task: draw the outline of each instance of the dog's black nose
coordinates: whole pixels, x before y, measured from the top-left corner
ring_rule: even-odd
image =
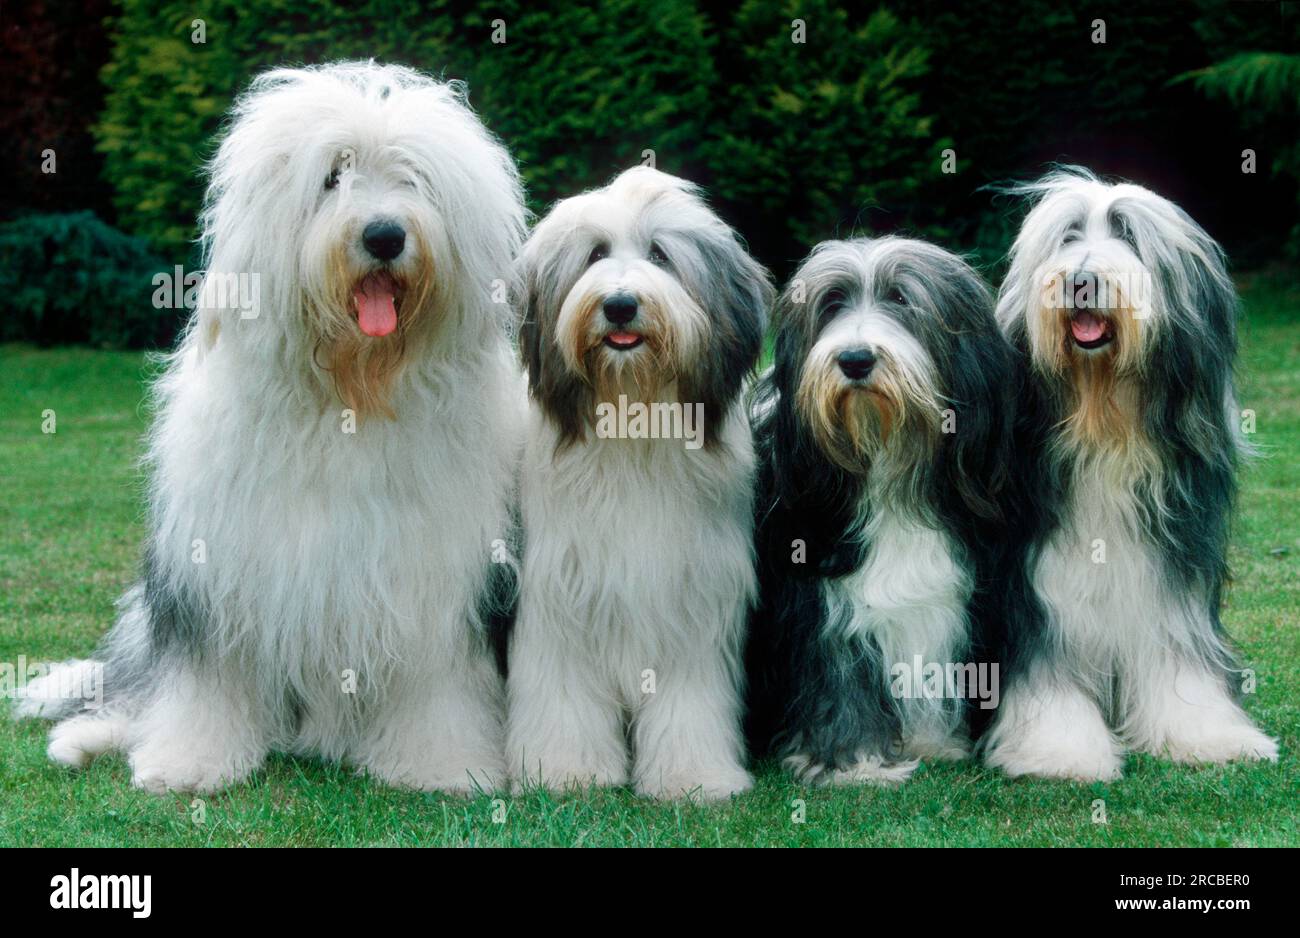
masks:
[[[842,373],[851,380],[858,380],[866,378],[870,373],[876,361],[874,354],[868,348],[858,348],[841,351],[837,357],[837,362]]]
[[[627,293],[618,293],[606,298],[603,305],[604,316],[609,322],[615,325],[624,325],[632,321],[637,316],[638,306],[636,298]]]
[[[375,221],[367,225],[362,234],[362,240],[367,252],[378,260],[389,261],[401,254],[404,247],[406,234],[403,228],[393,221]]]

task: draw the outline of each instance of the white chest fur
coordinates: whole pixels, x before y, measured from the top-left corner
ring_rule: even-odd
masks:
[[[920,655],[925,663],[947,664],[965,652],[966,608],[971,588],[970,576],[955,559],[951,541],[945,533],[891,509],[878,509],[866,524],[864,534],[870,546],[863,564],[855,571],[827,584],[828,624],[861,639],[873,638],[881,649],[886,672],[897,663],[912,667],[914,656]]]
[[[342,409],[315,411],[287,393],[274,407],[264,404],[275,395],[247,385],[259,377],[212,360],[180,364],[169,380],[154,443],[154,544],[160,569],[178,589],[203,601],[213,640],[306,693],[327,684],[332,693],[345,670],[361,675],[362,690],[383,686],[385,673],[430,655],[452,655],[469,642],[471,619],[494,539],[506,537],[511,473],[520,406],[517,383],[504,368],[492,375],[483,361],[462,381],[437,384],[412,374],[393,420],[374,418],[350,423]]]
[[[748,429],[737,410],[726,420],[719,449],[687,449],[680,440],[597,439],[557,449],[555,432],[534,409],[525,454],[522,491],[525,544],[519,632],[545,631],[601,678],[606,692],[634,705],[646,672],[678,668],[695,661],[737,657],[748,602],[754,594],[751,515],[753,456]]]
[[[1073,480],[1066,519],[1044,547],[1035,571],[1035,583],[1046,608],[1049,628],[1056,632],[1057,644],[1079,664],[1078,672],[1102,683],[1127,665],[1133,666],[1159,646],[1178,641],[1188,633],[1179,620],[1192,613],[1190,608],[1173,600],[1157,552],[1142,528],[1141,511],[1129,485],[1100,471],[1078,471]]]

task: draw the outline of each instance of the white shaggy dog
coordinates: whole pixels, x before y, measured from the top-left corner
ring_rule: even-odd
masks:
[[[686,182],[643,166],[622,173],[610,186],[562,202],[539,224],[522,252],[521,270],[526,314],[521,337],[533,395],[521,488],[525,548],[518,618],[510,646],[508,760],[519,781],[553,787],[634,782],[637,792],[654,797],[723,797],[748,787],[741,730],[742,644],[747,611],[755,592],[751,531],[753,451],[740,391],[756,360],[771,289],[768,276]]]
[[[1026,526],[1025,584],[1006,583],[1007,596],[1024,596],[1025,615],[1010,615],[1003,656],[1004,691],[1000,711],[985,742],[987,761],[1009,773],[1093,780],[1118,778],[1126,748],[1186,762],[1277,758],[1277,744],[1255,726],[1239,703],[1243,680],[1219,618],[1240,441],[1233,378],[1238,302],[1218,244],[1175,204],[1138,185],[1104,183],[1085,170],[1070,167],[1023,188],[1036,202],[1016,239],[997,311],[1000,324],[1025,361],[1030,380],[1021,401],[1021,452],[1036,519]]]
[[[507,305],[492,302],[493,280],[503,284],[523,233],[522,192],[512,160],[469,110],[459,89],[402,68],[354,63],[263,74],[239,101],[215,161],[202,225],[208,266],[202,304],[155,389],[159,413],[150,438],[150,531],[142,580],[122,597],[119,618],[95,661],[70,664],[29,690],[22,712],[62,718],[50,735],[50,757],[77,767],[110,748],[128,752],[134,785],[151,790],[212,790],[244,778],[274,749],[344,760],[390,783],[427,789],[467,790],[502,779],[503,691],[485,622],[506,566],[492,562],[509,538],[513,473],[523,411],[522,379],[509,351]],[[260,290],[255,316],[211,304],[216,277],[251,273]],[[53,696],[69,674],[103,667],[107,696],[98,710]]]

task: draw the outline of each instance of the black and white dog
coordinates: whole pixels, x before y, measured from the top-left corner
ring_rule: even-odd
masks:
[[[892,238],[825,242],[803,263],[777,304],[775,362],[757,389],[754,412],[761,465],[757,512],[761,599],[751,640],[751,734],[804,780],[832,784],[903,781],[922,758],[956,759],[968,755],[964,697],[973,696],[975,641],[988,614],[995,570],[1006,544],[1003,489],[1008,477],[1014,359],[994,320],[992,293],[960,258],[926,242]],[[909,679],[918,663],[939,679],[921,687]]]
[[[1190,762],[1277,758],[1277,744],[1258,730],[1237,702],[1240,675],[1218,619],[1240,444],[1233,381],[1237,301],[1219,246],[1177,206],[1141,186],[1101,182],[1085,170],[1069,167],[1021,189],[1036,200],[1015,242],[997,310],[999,323],[1026,363],[1032,381],[1022,403],[1022,454],[1040,521],[1029,532],[1026,578],[1032,615],[1007,618],[1003,704],[986,742],[987,762],[1010,773],[1092,780],[1118,777],[1126,748]]]
[[[643,166],[626,171],[607,187],[560,202],[533,232],[521,256],[522,343],[532,397],[521,489],[525,547],[518,617],[509,652],[507,755],[518,780],[555,787],[633,782],[638,792],[657,797],[722,797],[749,787],[741,729],[743,628],[755,593],[752,539],[753,448],[741,388],[755,365],[772,292],[768,276],[689,183]]]

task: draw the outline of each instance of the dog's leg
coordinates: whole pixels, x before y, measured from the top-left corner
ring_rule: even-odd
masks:
[[[869,784],[890,786],[906,782],[918,766],[917,755],[899,748],[900,725],[895,707],[881,697],[882,676],[879,664],[853,647],[852,641],[827,636],[819,625],[799,629],[790,664],[797,669],[799,690],[792,703],[784,726],[783,765],[803,784],[841,786]]]
[[[1215,673],[1207,662],[1180,660],[1169,653],[1155,659],[1144,673],[1129,675],[1127,699],[1130,706],[1121,733],[1133,748],[1181,762],[1196,763],[1222,763],[1238,759],[1275,761],[1278,757],[1278,742],[1261,732],[1231,696],[1223,672]]]
[[[590,786],[620,786],[628,782],[628,761],[622,710],[613,692],[598,685],[598,674],[587,659],[574,660],[575,650],[545,636],[535,618],[521,616],[510,649],[508,767],[518,785],[540,785],[556,791]]]
[[[1042,667],[1023,676],[1008,687],[985,744],[985,762],[1011,776],[1029,775],[1090,781],[1118,779],[1121,775],[1123,750],[1120,743],[1108,726],[1096,701],[1082,689],[1069,682],[1055,680]]]
[[[133,785],[157,793],[172,790],[210,792],[244,779],[261,765],[267,753],[270,734],[266,726],[266,702],[258,697],[235,663],[202,665],[185,660],[161,675],[161,686],[129,728],[128,743]]]
[[[697,795],[704,799],[721,799],[750,789],[753,781],[743,767],[744,752],[740,731],[738,684],[720,660],[709,661],[702,651],[702,660],[685,661],[656,675],[655,693],[646,695],[634,719],[635,787],[639,794],[657,798],[674,798]]]
[[[354,752],[353,759],[368,773],[394,786],[468,794],[492,792],[504,783],[502,711],[503,701],[502,682],[488,649],[472,649],[460,660],[411,669],[409,673],[394,679],[373,719],[368,722],[369,730]]]
[[[125,714],[114,712],[86,712],[67,719],[54,726],[49,735],[47,754],[52,761],[75,768],[83,768],[98,756],[110,751],[124,749],[130,721]]]

